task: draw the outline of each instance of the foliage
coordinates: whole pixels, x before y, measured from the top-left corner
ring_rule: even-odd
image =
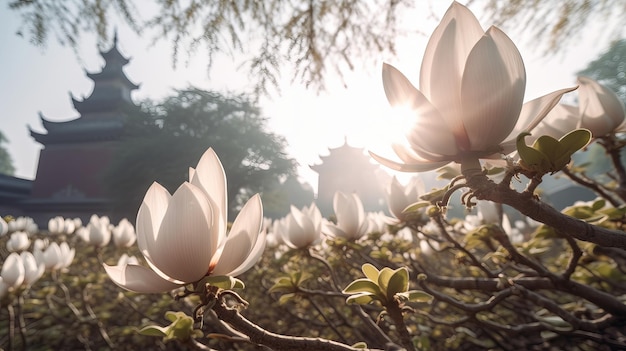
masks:
[[[189,166],[194,165],[208,147],[213,147],[219,155],[223,155],[223,163],[228,181],[229,204],[231,212],[242,204],[241,200],[246,199],[255,193],[274,190],[276,180],[294,174],[295,161],[287,156],[284,150],[286,144],[284,138],[266,130],[266,120],[255,105],[243,96],[228,96],[193,88],[181,91],[157,104],[145,104],[144,113],[136,113],[127,121],[127,133],[120,144],[117,156],[104,176],[105,183],[117,204],[118,210],[132,218],[146,190],[155,180],[172,192],[188,177]]]
[[[613,91],[626,103],[626,38],[613,42],[609,48],[597,58],[588,64],[586,68],[578,72],[578,74],[588,76],[593,78]]]
[[[14,175],[15,170],[12,159],[10,155],[2,143],[9,141],[8,140],[5,135],[0,131],[0,174],[10,175]]]
[[[576,42],[590,25],[599,24],[602,28],[602,34],[614,40],[622,38],[625,33],[622,24],[626,18],[626,7],[621,0],[605,0],[599,1],[577,0],[567,0],[558,2],[529,0],[490,0],[483,2],[469,0],[468,6],[475,4],[484,4],[483,9],[494,24],[510,30],[516,30],[527,35],[528,41],[537,46],[543,46],[545,54],[555,54],[559,52],[566,52],[571,43]],[[614,23],[612,28],[609,23]]]
[[[355,58],[369,59],[373,53],[394,52],[399,14],[412,3],[407,0],[385,1],[353,1],[349,0],[317,1],[289,0],[257,1],[252,0],[184,1],[88,0],[71,3],[41,0],[12,0],[8,7],[21,15],[23,24],[17,35],[25,36],[36,45],[44,45],[53,34],[63,43],[76,48],[81,32],[95,32],[102,43],[106,41],[114,18],[118,17],[138,33],[152,32],[154,41],[164,40],[171,43],[174,66],[183,51],[192,56],[205,47],[210,68],[217,53],[245,54],[251,57],[244,63],[250,77],[254,80],[256,93],[267,93],[268,88],[277,88],[280,76],[285,75],[287,66],[293,71],[293,79],[318,89],[323,89],[325,76],[331,72],[343,74],[356,68]]]

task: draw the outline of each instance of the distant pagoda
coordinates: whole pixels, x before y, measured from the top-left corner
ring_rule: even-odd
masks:
[[[357,193],[362,201],[366,211],[379,211],[387,209],[384,192],[384,185],[389,183],[389,177],[378,165],[371,162],[371,158],[365,154],[364,149],[350,146],[345,139],[343,146],[336,148],[329,149],[329,155],[320,157],[322,163],[310,166],[311,169],[318,173],[318,191],[316,204],[325,217],[334,214],[333,205],[333,197],[338,190],[347,194]]]
[[[136,108],[130,93],[139,87],[130,81],[123,72],[123,67],[130,62],[117,49],[117,36],[115,34],[111,50],[100,53],[106,63],[99,73],[84,72],[95,84],[90,96],[79,101],[70,93],[73,105],[80,115],[77,119],[60,122],[50,121],[40,114],[41,122],[47,133],[38,133],[29,128],[30,134],[38,143],[42,144],[37,171],[30,198],[23,202],[24,210],[40,224],[46,223],[50,217],[61,215],[86,219],[93,213],[111,215],[111,200],[107,197],[102,181],[102,176],[113,158],[116,147],[123,134],[125,121],[129,112]]]

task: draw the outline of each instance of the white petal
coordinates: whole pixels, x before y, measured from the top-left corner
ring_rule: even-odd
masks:
[[[526,81],[524,65],[520,54],[513,42],[499,29],[492,27],[476,44],[468,57],[463,76],[461,91],[463,114],[463,122],[469,138],[472,151],[490,151],[506,138],[513,129],[518,119],[523,102]]]
[[[483,36],[484,32],[477,19],[470,10],[454,1],[445,14],[440,23],[431,36],[426,48],[420,71],[420,89],[429,100],[440,112],[452,131],[459,136],[460,146],[466,146],[463,127],[460,117],[463,112],[461,108],[461,81],[466,61],[475,43]]]
[[[219,235],[214,242],[222,242],[226,233],[227,225],[228,200],[227,193],[227,182],[225,172],[222,164],[212,148],[209,148],[202,156],[195,169],[191,183],[202,189],[217,207],[216,217],[214,219],[214,225],[218,227],[216,231]]]
[[[389,168],[397,171],[406,172],[423,172],[433,170],[443,166],[451,162],[450,161],[436,162],[429,161],[423,160],[415,160],[410,163],[401,163],[387,159],[372,152],[369,153],[376,161],[385,166]]]
[[[232,271],[229,275],[236,276],[248,270],[257,263],[260,258],[261,257],[266,246],[266,240],[267,236],[265,230],[259,234],[259,235],[256,241],[255,245],[248,255],[246,259],[239,267]]]
[[[176,191],[170,199],[167,210],[163,218],[153,249],[150,253],[152,262],[160,271],[170,278],[188,283],[197,281],[209,272],[209,264],[216,248],[212,246],[212,229],[213,211],[205,194],[202,190],[191,184],[184,182]]]
[[[137,239],[138,247],[146,259],[149,265],[156,271],[161,271],[154,266],[152,260],[152,254],[155,250],[155,245],[161,223],[166,213],[171,196],[167,190],[155,181],[147,191],[139,210],[136,221]]]
[[[578,77],[579,87],[579,103],[582,120],[581,127],[589,129],[596,137],[604,136],[612,132],[624,122],[625,114],[624,104],[614,92],[592,79],[585,77]]]
[[[543,119],[548,113],[558,102],[563,94],[575,90],[576,86],[572,88],[562,89],[540,97],[525,103],[522,107],[518,121],[515,127],[506,139],[501,145],[503,152],[507,154],[515,150],[515,142],[518,135],[523,132],[531,132]]]
[[[383,80],[383,84],[387,98],[392,106],[404,106],[408,108],[412,111],[414,118],[411,129],[407,134],[407,139],[413,148],[417,150],[424,150],[424,153],[440,155],[455,155],[457,152],[457,143],[451,128],[440,113],[420,91],[415,88],[403,74],[394,67],[384,63],[382,72]]]
[[[13,252],[6,258],[2,265],[2,269],[0,275],[2,278],[4,283],[11,287],[17,287],[23,283],[25,275],[25,271],[23,263],[21,257],[17,253]]]
[[[151,270],[145,267],[137,265],[111,266],[104,264],[105,271],[116,285],[128,290],[140,293],[160,293],[170,291],[180,286],[164,279]]]
[[[216,275],[231,275],[231,272],[235,270],[245,262],[253,249],[258,239],[263,219],[263,210],[260,196],[257,194],[248,200],[236,218],[226,239],[218,261],[214,269],[211,274]]]

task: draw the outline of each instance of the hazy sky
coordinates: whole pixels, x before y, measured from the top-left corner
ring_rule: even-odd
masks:
[[[427,38],[418,35],[399,41],[397,58],[381,57],[375,68],[349,74],[346,87],[331,78],[328,91],[319,95],[299,85],[290,85],[288,76],[281,85],[282,95],[261,99],[261,106],[265,116],[269,117],[272,130],[286,137],[289,144],[288,152],[300,163],[299,174],[316,188],[316,175],[308,166],[319,162],[319,154],[326,155],[328,149],[342,145],[346,136],[351,146],[379,149],[389,142],[380,138],[380,132],[387,125],[385,117],[390,111],[381,85],[380,68],[383,61],[393,64],[418,86],[419,68]],[[40,145],[30,137],[27,126],[43,133],[38,113],[53,121],[62,121],[78,118],[78,113],[73,109],[70,94],[79,100],[90,95],[93,88],[92,82],[84,72],[99,72],[104,63],[100,57],[94,36],[85,36],[80,45],[78,58],[71,48],[60,46],[53,38],[45,48],[34,47],[25,39],[14,35],[20,23],[19,16],[8,10],[5,3],[0,9],[0,129],[9,139],[7,147],[16,168],[16,176],[31,179],[35,177]],[[135,101],[147,98],[160,98],[172,94],[173,88],[184,88],[190,85],[209,90],[236,91],[249,86],[245,73],[237,71],[232,59],[224,56],[218,58],[208,78],[202,51],[186,65],[182,62],[173,70],[170,47],[166,41],[151,47],[148,40],[142,40],[124,27],[118,27],[118,46],[123,55],[132,59],[124,69],[130,80],[141,87],[132,94]],[[598,39],[597,32],[590,31],[580,41],[578,46],[569,49],[565,54],[545,59],[539,56],[540,49],[508,33],[519,48],[527,68],[527,84],[526,101],[576,83],[574,73],[583,68],[605,50],[608,43]],[[430,34],[437,23],[419,18],[419,29]],[[442,16],[448,4],[436,9],[438,16]],[[411,16],[424,17],[412,12]],[[482,21],[485,29],[490,25]]]

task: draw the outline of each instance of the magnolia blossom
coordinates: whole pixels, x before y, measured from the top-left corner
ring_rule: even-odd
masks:
[[[321,238],[323,219],[320,210],[313,202],[309,207],[305,206],[300,210],[293,206],[290,207],[290,212],[285,218],[285,226],[281,231],[283,240],[286,245],[293,249],[302,249],[307,248],[320,242]]]
[[[136,226],[138,246],[150,268],[135,264],[128,264],[121,266],[104,265],[107,274],[117,285],[128,290],[143,293],[165,292],[185,284],[196,282],[209,275],[239,275],[253,266],[260,257],[265,246],[265,233],[261,229],[263,219],[261,198],[258,194],[254,196],[244,205],[227,235],[227,189],[225,173],[222,164],[213,150],[209,149],[204,153],[195,169],[191,168],[189,182],[184,182],[172,195],[156,181],[148,190],[138,212]]]
[[[491,26],[485,33],[473,13],[461,4],[454,2],[447,11],[432,35],[426,48],[420,72],[420,90],[416,89],[402,73],[389,64],[384,64],[382,72],[385,93],[392,106],[409,108],[414,114],[413,124],[406,134],[408,145],[394,144],[394,151],[402,162],[397,162],[372,154],[382,164],[396,170],[414,172],[433,170],[450,162],[475,163],[480,158],[499,158],[501,153],[507,154],[515,150],[515,139],[520,132],[532,130],[569,89],[558,91],[523,104],[526,81],[525,68],[520,54],[513,42],[499,28]]]
[[[424,185],[420,178],[415,177],[405,186],[402,185],[394,175],[386,193],[389,211],[398,219],[402,221],[407,220],[406,216],[403,212],[408,206],[418,201],[419,200],[418,196],[424,193]]]
[[[613,133],[626,131],[626,113],[623,101],[618,97],[616,93],[592,79],[587,77],[578,77],[579,89],[578,88],[579,105],[575,106],[564,104],[560,104],[555,107],[538,127],[539,129],[533,133],[535,137],[542,135],[548,135],[557,139],[571,131],[578,128],[584,128],[589,130],[595,138],[603,137]]]
[[[365,214],[363,206],[359,196],[355,193],[348,195],[341,192],[335,192],[333,199],[333,206],[338,224],[329,223],[326,225],[327,233],[332,236],[344,238],[350,240],[357,240],[369,232],[369,222]]]
[[[68,267],[74,259],[75,253],[75,249],[70,247],[65,241],[60,244],[54,243],[49,244],[44,250],[41,245],[37,241],[33,253],[38,262],[43,263],[46,270],[56,271]]]
[[[102,247],[106,246],[110,242],[111,236],[110,221],[107,216],[100,217],[94,214],[90,217],[90,221],[86,227],[81,227],[78,231],[78,235],[85,241],[90,244],[98,247]]]
[[[132,246],[136,240],[136,234],[133,225],[125,218],[120,221],[118,225],[112,229],[112,233],[114,244],[119,248],[123,248]]]
[[[30,241],[26,232],[22,231],[18,231],[11,234],[9,239],[6,244],[7,250],[11,252],[19,252],[27,249],[30,245]]]
[[[73,234],[76,229],[75,221],[72,219],[66,219],[60,216],[52,217],[48,222],[48,232],[56,234]]]
[[[8,232],[23,231],[27,232],[29,234],[33,234],[38,231],[38,227],[32,218],[28,217],[20,216],[11,221],[8,222]]]
[[[35,282],[43,275],[45,268],[44,264],[37,261],[35,257],[31,252],[25,251],[20,254],[20,258],[21,258],[24,269],[24,279],[23,284],[27,286],[31,285]]]
[[[16,288],[20,286],[24,280],[25,276],[25,272],[23,263],[21,258],[19,254],[13,252],[6,258],[2,265],[2,269],[0,273],[3,283],[7,285],[9,289]]]

